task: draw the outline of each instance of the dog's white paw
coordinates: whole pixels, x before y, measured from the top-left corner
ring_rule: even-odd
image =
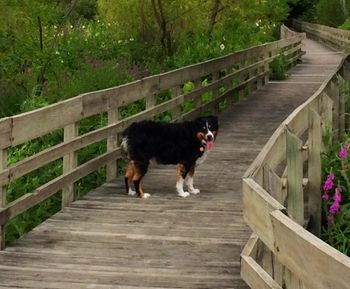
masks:
[[[200,193],[200,190],[195,188],[191,189],[188,191],[192,194],[196,194],[195,195]]]
[[[185,198],[189,196],[191,194],[188,192],[178,192],[178,195],[183,198]]]
[[[128,194],[130,196],[135,196],[136,195],[136,191],[129,189]]]
[[[148,193],[144,193],[142,198],[145,199],[149,198],[149,197],[152,195]]]

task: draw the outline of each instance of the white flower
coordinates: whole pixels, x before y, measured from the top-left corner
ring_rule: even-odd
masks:
[[[222,42],[220,45],[220,49],[223,50],[225,49],[225,46]]]
[[[84,26],[83,24],[82,29],[85,29],[85,25]]]
[[[121,44],[123,41],[122,40],[118,40],[118,44]]]
[[[73,25],[70,25],[71,30],[73,27]]]
[[[259,22],[257,22],[255,23],[258,28],[259,26]]]
[[[130,38],[130,41],[134,41],[134,38]]]
[[[61,53],[59,51],[55,51],[55,54],[58,55]]]
[[[62,61],[61,59],[61,63],[64,63],[63,59]]]

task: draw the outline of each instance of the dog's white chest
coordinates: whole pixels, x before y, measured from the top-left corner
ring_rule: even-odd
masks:
[[[207,159],[208,155],[208,151],[206,150],[201,157],[196,160],[196,165],[200,165]]]

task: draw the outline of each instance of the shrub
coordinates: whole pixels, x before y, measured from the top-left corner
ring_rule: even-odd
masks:
[[[275,80],[283,80],[287,78],[287,68],[288,70],[287,63],[287,57],[283,54],[282,53],[277,56],[274,59],[270,64],[271,73],[270,78],[270,79]]]

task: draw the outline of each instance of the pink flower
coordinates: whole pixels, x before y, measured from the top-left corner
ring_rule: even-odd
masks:
[[[341,187],[338,186],[336,189],[336,192],[333,197],[334,202],[339,202],[337,203],[341,202],[342,198],[342,193],[341,195],[342,190]]]
[[[327,177],[326,181],[324,182],[323,189],[325,191],[330,191],[333,187],[333,182],[334,178],[335,178],[333,173],[330,173]]]
[[[130,70],[130,74],[134,77],[138,76],[137,75],[137,67],[135,66]]]
[[[329,195],[326,193],[325,192],[322,196],[323,201],[327,202],[329,199]]]
[[[340,208],[339,202],[334,201],[334,203],[330,206],[329,211],[329,213],[333,215],[339,212]]]
[[[347,159],[347,155],[349,146],[347,143],[345,143],[338,153],[339,158],[346,160]]]

